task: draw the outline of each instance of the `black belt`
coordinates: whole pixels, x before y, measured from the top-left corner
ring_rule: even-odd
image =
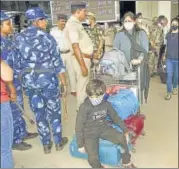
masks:
[[[70,50],[65,50],[67,51],[60,51],[61,54],[66,54],[70,52]]]
[[[49,69],[43,68],[39,69],[41,68],[26,68],[22,70],[19,75],[20,81],[23,74],[24,73],[31,73],[33,71],[36,73],[40,73],[38,74],[43,73],[53,73],[56,71],[54,69],[50,69],[49,67]]]
[[[111,45],[104,45],[107,47],[114,47]]]

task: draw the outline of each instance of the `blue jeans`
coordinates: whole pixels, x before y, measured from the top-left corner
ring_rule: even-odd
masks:
[[[1,103],[1,168],[14,168],[14,164],[12,155],[12,151],[13,135],[13,122],[12,113],[11,109],[10,104],[9,102],[3,102],[5,103]]]
[[[177,88],[178,84],[178,62],[179,64],[178,59],[168,59],[166,60],[167,76],[167,91],[168,93],[172,93],[172,89],[175,88]]]

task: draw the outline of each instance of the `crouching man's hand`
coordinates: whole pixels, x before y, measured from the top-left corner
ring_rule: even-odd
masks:
[[[78,151],[82,153],[86,153],[85,148],[83,147],[79,148],[78,147]]]

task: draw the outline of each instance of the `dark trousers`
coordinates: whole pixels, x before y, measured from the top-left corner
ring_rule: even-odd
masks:
[[[159,58],[157,67],[159,68],[159,67],[161,63],[162,58],[165,52],[166,45],[163,44],[160,49]]]
[[[127,164],[130,163],[131,155],[129,154],[129,150],[128,150],[126,137],[115,129],[111,127],[106,125],[107,126],[102,126],[99,128],[98,128],[95,130],[86,131],[84,137],[85,135],[85,149],[88,155],[88,161],[92,168],[101,168],[101,164],[99,158],[99,140],[100,138],[106,140],[107,140],[117,145],[119,145],[124,149],[124,153],[122,155],[122,162],[123,164]]]

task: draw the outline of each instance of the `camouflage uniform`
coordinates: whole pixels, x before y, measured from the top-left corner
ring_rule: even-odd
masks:
[[[97,52],[100,42],[100,40],[103,40],[104,36],[104,32],[102,28],[101,29],[100,25],[96,24],[95,25],[93,28],[89,27],[86,30],[89,36],[92,41],[93,45],[94,53]],[[98,63],[98,60],[97,60],[93,58],[92,58],[91,62],[92,62],[91,66],[90,75],[90,79],[94,79],[96,75],[96,71],[95,69],[96,67],[94,66],[95,62]],[[98,55],[98,59],[100,59],[103,53],[103,49],[102,47],[99,57]]]
[[[105,46],[105,52],[110,51],[113,47],[113,43],[116,33],[120,31],[121,29],[122,31],[122,27],[117,27],[114,25],[105,30],[104,34]]]
[[[99,44],[101,39],[103,39],[104,34],[104,30],[100,27],[101,26],[97,24],[93,27],[95,28],[88,27],[86,30],[93,43],[93,47],[94,51],[97,51],[98,49]],[[101,51],[101,55],[103,52],[103,48]]]
[[[148,37],[150,36],[150,32],[149,27],[147,24],[141,23],[137,23],[138,27],[141,29],[143,29],[146,33]]]
[[[149,62],[150,74],[152,75],[156,73],[157,73],[157,67],[159,56],[160,49],[163,42],[163,34],[162,29],[157,26],[158,25],[153,24],[150,28],[149,26],[149,34],[150,32],[149,39],[150,43],[149,56]]]

